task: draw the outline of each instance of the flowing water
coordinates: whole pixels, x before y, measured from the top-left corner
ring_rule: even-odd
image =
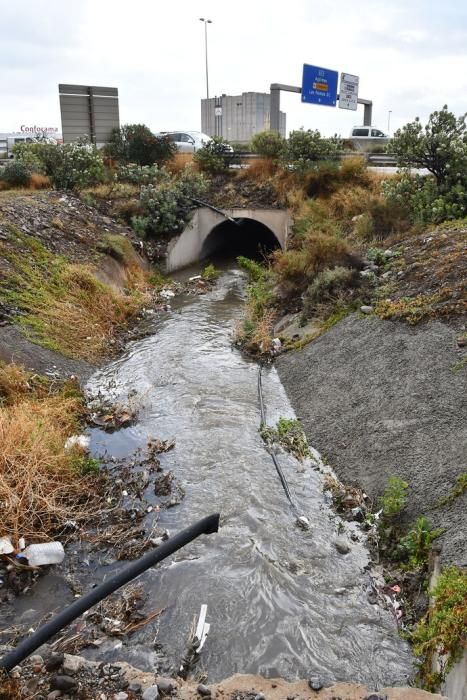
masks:
[[[285,453],[278,455],[299,513],[307,516],[312,527],[307,531],[297,528],[296,516],[286,497],[272,461],[258,432],[260,416],[257,388],[258,367],[231,345],[233,326],[242,313],[245,279],[240,270],[226,269],[213,290],[201,297],[183,297],[165,316],[154,321],[151,335],[130,344],[123,356],[94,375],[87,387],[93,392],[104,389],[114,398],[125,398],[136,390],[141,404],[136,425],[111,434],[96,429],[91,432],[94,453],[124,457],[145,446],[150,437],[176,440],[176,448],[161,457],[164,470],[171,469],[187,494],[179,506],[161,511],[159,525],[174,533],[209,513],[221,512],[220,533],[201,538],[140,577],[149,596],[146,609],[165,608],[156,627],[148,624],[124,643],[113,640],[88,653],[99,659],[124,659],[145,670],[176,670],[184,653],[190,628],[203,603],[207,604],[211,631],[199,662],[213,682],[238,672],[295,678],[318,674],[326,681],[351,680],[374,685],[405,684],[412,673],[412,657],[406,644],[399,638],[391,613],[367,602],[369,575],[364,570],[369,558],[362,543],[353,542],[350,554],[339,554],[334,545],[341,521],[332,511],[323,493],[322,477],[310,460],[303,465]],[[263,370],[263,388],[268,424],[273,425],[279,417],[294,415],[274,367]],[[97,556],[86,562],[91,580],[100,581],[124,566],[126,562],[104,562]],[[63,582],[49,576],[39,581],[35,590],[36,601],[53,591],[55,602],[63,597]],[[344,537],[349,537],[353,526],[346,524]]]
[[[352,543],[352,553],[342,556],[334,547],[339,521],[333,514],[323,495],[322,478],[310,462],[302,465],[287,454],[280,454],[280,462],[300,513],[310,520],[311,530],[299,529],[274,467],[258,432],[260,418],[257,388],[258,365],[244,358],[231,344],[233,325],[242,313],[245,279],[238,269],[225,270],[215,288],[204,296],[184,298],[166,317],[155,322],[154,334],[130,345],[125,355],[94,376],[88,388],[111,386],[114,397],[123,397],[136,389],[143,399],[137,425],[110,435],[97,430],[93,432],[93,450],[123,456],[146,444],[149,437],[176,438],[176,448],[162,457],[164,469],[172,469],[187,494],[181,505],[161,513],[160,524],[174,532],[210,513],[221,512],[221,532],[194,542],[142,577],[149,594],[148,607],[165,607],[157,635],[175,667],[182,657],[189,629],[203,602],[207,604],[211,632],[202,654],[202,664],[213,681],[241,671],[295,679],[316,672],[327,680],[353,680],[376,684],[404,683],[411,672],[411,655],[406,645],[398,636],[391,614],[367,602],[367,553],[362,544]],[[293,412],[274,367],[263,371],[263,386],[268,424],[274,424],[279,416],[293,417]],[[157,652],[150,648],[144,631],[125,652],[129,660],[150,670],[157,661]]]

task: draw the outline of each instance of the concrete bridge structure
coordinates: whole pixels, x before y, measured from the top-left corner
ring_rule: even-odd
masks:
[[[219,213],[206,207],[201,207],[195,211],[190,221],[181,234],[170,241],[167,252],[167,272],[172,272],[185,267],[197,261],[216,254],[252,256],[260,250],[269,252],[275,248],[286,248],[291,219],[287,210],[254,208],[248,209],[233,208],[223,210]]]

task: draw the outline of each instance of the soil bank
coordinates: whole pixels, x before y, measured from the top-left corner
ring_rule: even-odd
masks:
[[[442,564],[467,565],[467,493],[444,505],[438,503],[455,485],[457,476],[466,470],[467,440],[467,368],[454,369],[459,360],[455,329],[436,320],[414,328],[402,323],[369,318],[360,319],[355,313],[333,327],[330,331],[301,350],[277,358],[277,370],[297,415],[301,418],[309,442],[325,457],[344,483],[361,485],[373,499],[381,494],[390,476],[397,475],[410,482],[410,494],[403,516],[408,523],[425,514],[434,527],[446,528],[440,539]]]

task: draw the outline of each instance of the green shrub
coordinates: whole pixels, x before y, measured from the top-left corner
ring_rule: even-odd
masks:
[[[467,173],[464,180],[460,179],[455,183],[444,182],[440,186],[433,177],[422,177],[418,175],[413,176],[405,172],[401,177],[392,179],[383,183],[383,191],[389,202],[394,201],[409,210],[412,223],[421,224],[438,223],[448,220],[458,219],[467,215]]]
[[[360,280],[359,273],[352,269],[339,266],[334,268],[327,268],[318,273],[311,284],[308,286],[303,299],[303,315],[304,319],[310,318],[315,312],[319,304],[334,302],[350,288],[358,285]]]
[[[217,174],[226,170],[232,160],[232,154],[229,148],[229,144],[221,137],[215,136],[199,150],[194,155],[193,159],[201,171],[210,174]]]
[[[32,172],[30,166],[23,162],[14,160],[7,163],[0,173],[1,179],[9,185],[13,187],[24,187],[29,184]]]
[[[173,158],[177,150],[175,144],[169,140],[168,136],[155,136],[147,126],[143,124],[128,124],[118,128],[113,129],[109,142],[105,147],[105,154],[117,160],[121,163],[135,163],[141,166],[151,165],[155,163],[162,164]]]
[[[425,616],[417,624],[411,635],[415,654],[421,658],[419,675],[425,689],[433,692],[437,690],[456,661],[460,659],[464,651],[467,641],[467,572],[455,567],[445,568],[441,574],[436,585],[431,592],[434,602]],[[433,670],[435,657],[442,668],[437,673]]]
[[[137,216],[133,216],[131,219],[131,225],[136,234],[141,238],[145,237],[149,227],[150,221],[149,217]]]
[[[131,163],[127,164],[123,163],[119,165],[117,172],[117,177],[118,181],[139,185],[147,184],[163,177],[163,169],[161,169],[155,164],[142,166]]]
[[[427,563],[433,541],[442,534],[442,529],[432,529],[429,522],[425,516],[420,516],[411,528],[406,536],[402,537],[399,542],[399,547],[401,551],[402,557],[408,559],[408,566],[411,568],[416,568]]]
[[[40,156],[41,149],[42,145],[40,144],[19,143],[14,146],[13,150],[16,160],[24,164],[30,168],[31,172],[37,172],[35,173],[45,174],[44,164]]]
[[[201,198],[206,191],[208,184],[203,175],[195,172],[189,168],[185,168],[178,178],[163,177],[160,181],[141,186],[140,199],[144,214],[146,232],[154,234],[173,233],[181,230],[189,219],[191,213],[195,206],[193,199]]]
[[[261,426],[260,433],[262,438],[268,445],[277,442],[294,455],[300,462],[311,455],[303,428],[299,420],[295,419],[288,419],[281,417],[278,421],[275,428],[269,427],[265,425]]]
[[[328,158],[337,152],[341,146],[341,142],[337,137],[329,138],[323,138],[318,130],[306,130],[302,129],[290,132],[286,146],[285,157],[288,163],[292,164],[297,171],[306,170],[315,162],[321,159]]]
[[[383,516],[387,518],[393,518],[400,513],[406,503],[409,484],[401,478],[397,476],[391,476],[389,480],[383,495],[380,499]]]
[[[220,273],[215,267],[213,264],[208,264],[204,269],[202,273],[202,279],[208,282],[213,282],[217,280],[220,275]]]
[[[256,153],[262,157],[277,160],[283,155],[285,147],[285,141],[279,133],[275,131],[263,131],[255,134],[251,140],[250,145],[253,152]]]
[[[396,157],[398,166],[402,168],[426,168],[433,174],[438,185],[448,184],[450,189],[459,179],[465,180],[467,173],[467,135],[466,114],[456,118],[446,105],[442,109],[431,114],[424,128],[418,117],[412,122],[407,124],[402,128],[396,131],[391,142],[391,151]]]
[[[104,182],[105,176],[105,168],[101,152],[89,143],[83,142],[63,145],[42,144],[33,144],[35,153],[42,163],[45,174],[49,177],[56,189],[71,189],[87,187]]]

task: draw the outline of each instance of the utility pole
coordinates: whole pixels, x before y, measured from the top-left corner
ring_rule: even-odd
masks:
[[[208,55],[207,32],[207,24],[213,23],[211,19],[199,18],[204,24],[205,34],[205,59],[206,81],[206,96],[209,100],[209,89],[208,68]]]
[[[389,110],[388,113],[388,134],[390,137],[390,122],[391,118],[392,110]]]

